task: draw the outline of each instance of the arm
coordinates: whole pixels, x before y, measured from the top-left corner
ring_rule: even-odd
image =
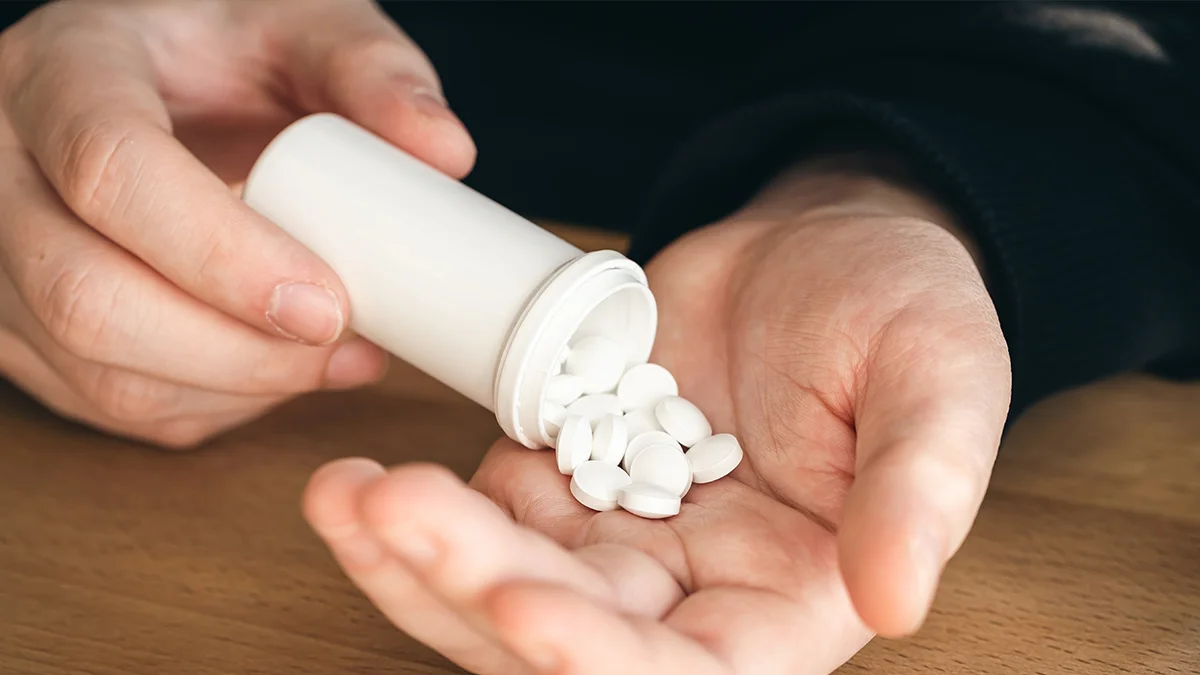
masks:
[[[1196,25],[1190,9],[1157,7],[1154,18],[1137,17],[1126,8],[1049,5],[968,4],[876,9],[896,16],[863,24],[851,16],[796,30],[794,40],[779,42],[754,73],[760,94],[698,133],[678,154],[649,209],[633,253],[643,261],[684,232],[732,213],[783,165],[830,150],[885,151],[902,159],[912,179],[939,197],[978,246],[1014,362],[1014,412],[1052,392],[1124,370],[1144,367],[1182,376],[1195,371],[1200,350],[1200,231],[1196,184],[1200,176],[1200,146],[1189,131],[1198,111],[1194,61],[1184,47]]]

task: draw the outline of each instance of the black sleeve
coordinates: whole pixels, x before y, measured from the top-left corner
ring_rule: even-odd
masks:
[[[6,1],[0,0],[0,30],[3,30],[16,23],[29,13],[44,4],[48,4],[49,0],[25,1]]]
[[[1044,395],[1117,372],[1141,368],[1184,377],[1200,373],[1200,121],[1199,72],[1192,42],[1198,21],[1188,3],[1119,5],[958,3],[865,5],[845,3],[849,10],[776,35],[758,67],[746,104],[715,120],[682,147],[658,187],[631,253],[643,261],[687,230],[715,221],[735,210],[781,167],[828,147],[884,149],[900,155],[959,218],[983,250],[994,297],[1014,362],[1014,415]]]

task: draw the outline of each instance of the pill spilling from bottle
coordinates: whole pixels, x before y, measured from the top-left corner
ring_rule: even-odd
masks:
[[[714,434],[710,423],[699,407],[679,396],[677,381],[665,367],[645,362],[628,368],[620,344],[599,336],[590,336],[573,342],[559,359],[547,388],[541,415],[551,429],[559,472],[571,477],[570,492],[582,505],[597,511],[621,509],[644,518],[666,519],[679,513],[682,501],[694,483],[709,483],[729,475],[741,461],[744,453],[736,437],[727,433]]]

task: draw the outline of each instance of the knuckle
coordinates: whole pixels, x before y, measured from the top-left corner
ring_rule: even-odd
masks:
[[[7,106],[11,109],[16,102],[31,98],[37,101],[26,101],[26,106],[36,110],[52,109],[46,98],[53,91],[71,91],[66,71],[73,55],[79,53],[79,45],[119,30],[129,33],[126,22],[102,3],[59,1],[42,4],[0,34],[0,84],[5,94]]]
[[[64,202],[83,220],[94,224],[109,217],[129,200],[135,191],[141,175],[140,159],[135,149],[137,128],[127,123],[105,119],[92,119],[69,125],[68,137],[63,140],[62,158],[57,177]]]
[[[156,381],[143,376],[111,368],[102,368],[91,384],[91,397],[96,408],[107,417],[122,423],[141,423],[157,421],[172,413],[176,409],[180,395],[179,389],[169,383]]]
[[[38,13],[44,10],[37,10],[25,19],[10,27],[0,35],[0,86],[3,92],[5,110],[11,115],[37,95],[35,84],[40,80],[53,79],[57,60],[45,58],[37,36]]]
[[[120,336],[119,319],[117,309],[121,304],[121,281],[114,275],[102,275],[92,266],[66,265],[53,279],[37,305],[42,323],[53,340],[69,352],[85,360],[101,360]]]
[[[44,4],[25,15],[21,20],[11,25],[0,34],[0,75],[4,76],[6,81],[16,74],[25,72],[30,59],[36,53],[38,43],[44,42],[46,33],[53,35],[62,33],[64,28],[75,21],[70,11],[79,8],[67,8],[63,2],[50,2]]]
[[[371,36],[358,40],[348,41],[335,47],[330,51],[328,67],[333,74],[355,74],[377,70],[382,63],[410,72],[416,79],[431,80],[431,84],[437,85],[429,65],[423,53],[410,43],[402,42],[391,37],[381,36]]]
[[[27,22],[21,22],[12,26],[0,33],[0,82],[11,83],[20,80],[20,75],[27,67],[29,46],[24,34],[27,30]]]

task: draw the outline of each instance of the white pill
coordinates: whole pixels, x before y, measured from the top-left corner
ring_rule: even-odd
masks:
[[[695,444],[685,454],[692,468],[694,482],[703,484],[717,480],[731,473],[740,463],[744,454],[739,442],[733,435],[724,433],[711,436]]]
[[[650,446],[664,444],[674,447],[682,452],[682,447],[675,439],[665,432],[660,430],[655,430],[642,433],[636,436],[632,436],[626,448],[622,462],[622,466],[628,471],[632,461],[641,451]]]
[[[623,418],[615,415],[606,415],[597,422],[593,435],[590,459],[604,462],[618,466],[624,456],[627,444],[627,428]]]
[[[621,490],[632,483],[629,475],[615,465],[597,461],[588,461],[576,468],[570,483],[570,490],[575,499],[586,507],[596,511],[610,511],[617,508]]]
[[[557,437],[556,458],[559,471],[565,475],[570,475],[581,465],[589,459],[592,447],[592,430],[589,422],[585,417],[577,415],[567,416]]]
[[[545,403],[541,409],[541,414],[548,431],[552,437],[557,435],[568,414],[564,406],[552,403]]]
[[[582,396],[585,382],[581,377],[568,374],[562,374],[551,377],[547,385],[545,396],[547,402],[564,406],[573,402]]]
[[[566,407],[567,413],[571,415],[583,415],[593,425],[606,415],[623,415],[617,397],[613,394],[589,394],[578,399]]]
[[[692,483],[691,467],[683,452],[676,446],[662,444],[649,446],[640,452],[630,463],[629,475],[633,482],[646,483],[660,487],[677,496],[681,497],[687,493]]]
[[[584,393],[591,394],[610,392],[616,387],[625,370],[625,352],[618,343],[602,336],[591,336],[582,339],[572,345],[565,363],[565,372],[584,378]]]
[[[662,488],[654,485],[639,483],[632,483],[621,491],[618,500],[618,505],[624,510],[644,518],[658,519],[670,517],[678,514],[681,506],[681,499]]]
[[[702,412],[693,404],[685,399],[678,396],[670,396],[659,402],[655,408],[656,417],[662,428],[684,446],[689,447],[713,434],[711,425]]]
[[[626,412],[624,418],[627,425],[629,438],[632,439],[646,432],[653,431],[661,431],[661,427],[658,422],[653,406],[641,408]]]
[[[623,409],[627,411],[654,406],[666,397],[678,395],[678,386],[675,379],[668,370],[657,364],[646,363],[631,368],[624,373],[617,387],[616,392]]]

